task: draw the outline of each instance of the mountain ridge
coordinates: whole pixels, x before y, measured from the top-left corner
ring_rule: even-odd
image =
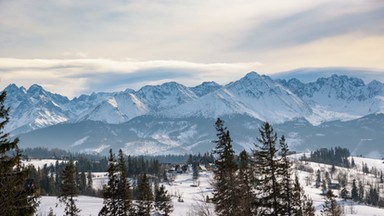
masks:
[[[6,130],[16,134],[25,133],[36,129],[67,122],[79,122],[87,120],[101,121],[111,124],[118,124],[126,122],[136,117],[146,115],[158,115],[173,118],[201,116],[208,117],[219,117],[220,115],[243,114],[249,115],[257,119],[274,123],[282,123],[295,119],[304,118],[313,125],[318,125],[324,122],[336,120],[351,120],[375,113],[382,113],[384,109],[384,84],[378,81],[372,81],[366,85],[362,79],[340,75],[319,78],[314,82],[304,83],[297,79],[282,80],[259,74],[255,72],[250,72],[240,79],[221,86],[214,82],[205,82],[194,87],[187,87],[176,82],[169,82],[154,86],[146,85],[137,91],[130,89],[118,92],[109,92],[93,93],[89,95],[81,95],[70,100],[66,97],[45,90],[37,84],[33,85],[27,90],[23,87],[17,87],[14,83],[3,89],[9,93],[5,104],[11,108],[11,122]]]

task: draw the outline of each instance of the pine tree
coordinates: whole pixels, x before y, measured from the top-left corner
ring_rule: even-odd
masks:
[[[340,197],[344,199],[344,202],[347,198],[348,199],[349,192],[346,187],[345,187],[341,189],[340,193]]]
[[[357,202],[359,200],[358,189],[356,184],[356,180],[354,179],[353,179],[351,193],[351,199],[355,202]]]
[[[239,169],[237,177],[238,181],[237,186],[237,192],[235,193],[239,194],[239,215],[254,215],[256,214],[256,210],[254,204],[254,200],[255,194],[253,193],[253,189],[252,184],[253,180],[252,169],[248,153],[244,150],[240,153],[239,158]]]
[[[303,212],[302,216],[315,216],[315,210],[316,210],[314,206],[313,205],[313,200],[307,195],[303,192],[302,199],[302,212]]]
[[[238,204],[239,200],[238,195],[236,192],[236,176],[237,166],[235,162],[234,150],[233,150],[231,142],[232,142],[229,132],[225,126],[224,128],[224,122],[219,117],[215,124],[215,128],[217,132],[217,140],[213,141],[216,145],[214,152],[216,156],[215,164],[216,168],[214,171],[214,177],[213,188],[214,188],[212,201],[215,205],[215,212],[219,215],[236,215],[239,213],[238,209],[239,205]]]
[[[324,216],[341,216],[342,214],[342,210],[340,206],[337,203],[335,199],[335,197],[332,191],[333,190],[328,190],[326,194],[325,200],[323,205],[323,209],[321,211],[321,215]]]
[[[362,201],[363,203],[364,197],[365,192],[364,187],[360,179],[359,184],[359,191],[358,191],[359,193],[358,198],[359,196],[359,200],[357,200],[361,203]]]
[[[35,189],[33,179],[28,179],[29,169],[22,166],[21,161],[21,153],[18,147],[19,140],[18,138],[10,139],[10,134],[4,132],[4,128],[9,121],[9,108],[6,108],[4,104],[6,97],[6,93],[5,91],[0,94],[0,215],[14,216],[15,215],[33,215],[38,205],[38,195]]]
[[[93,172],[89,171],[87,173],[86,179],[87,177],[86,189],[86,193],[87,195],[91,195],[91,196],[95,194],[94,191],[93,186],[92,173]]]
[[[356,165],[353,157],[352,156],[351,162],[351,166],[352,168],[356,167]]]
[[[135,213],[132,204],[131,186],[128,179],[126,161],[125,163],[124,155],[121,149],[119,151],[118,162],[118,166],[119,176],[117,188],[118,192],[118,215],[124,216],[129,215],[134,215]]]
[[[171,198],[164,186],[162,184],[158,190],[156,190],[155,199],[155,208],[157,209],[158,213],[164,216],[169,216],[170,214],[173,210],[173,206]]]
[[[312,199],[307,195],[305,193],[303,189],[300,184],[299,179],[297,175],[295,175],[295,179],[293,189],[293,194],[291,198],[292,200],[292,215],[299,216],[315,216],[315,208],[314,208]]]
[[[76,169],[74,164],[72,160],[71,160],[66,164],[61,176],[62,176],[61,191],[60,190],[59,200],[60,202],[65,204],[65,215],[70,216],[78,216],[80,211],[81,210],[77,208],[75,201],[76,202],[75,196],[76,198],[79,193],[78,188],[78,186],[76,180]]]
[[[118,169],[116,163],[115,157],[112,151],[112,149],[109,150],[108,165],[108,170],[107,168],[108,176],[108,182],[106,186],[104,186],[103,191],[103,196],[104,200],[103,202],[103,206],[99,214],[99,215],[108,216],[112,216],[117,215],[118,211]]]
[[[192,177],[195,182],[199,177],[199,163],[197,162],[193,162],[192,165],[192,170],[193,172]]]
[[[321,183],[321,175],[320,170],[317,170],[316,175],[315,187],[318,188],[320,187]]]
[[[263,207],[263,215],[279,215],[283,214],[284,205],[281,201],[280,197],[282,197],[282,186],[279,180],[282,176],[281,159],[277,158],[277,153],[278,151],[276,147],[277,135],[274,131],[272,126],[267,122],[259,129],[261,135],[258,139],[260,146],[256,145],[256,149],[254,157],[255,161],[254,165],[256,169],[257,173],[259,177],[256,187],[260,193],[258,200],[260,206]]]
[[[141,216],[149,216],[152,208],[153,196],[152,192],[151,185],[147,176],[146,173],[144,173],[139,180],[138,187],[139,194],[138,197],[138,206],[137,210],[136,215]]]
[[[281,160],[281,171],[282,176],[281,181],[282,179],[281,186],[281,194],[282,202],[283,206],[281,215],[286,215],[290,216],[293,215],[293,209],[299,205],[292,203],[292,199],[294,192],[293,193],[291,174],[292,176],[292,167],[291,169],[292,164],[289,160],[288,156],[289,150],[288,145],[285,140],[285,139],[284,135],[280,138]],[[299,184],[298,181],[297,184]]]
[[[294,206],[293,211],[293,215],[302,216],[303,214],[302,202],[303,196],[302,198],[303,192],[303,190],[300,184],[299,179],[297,175],[295,175],[295,180],[293,186],[293,193],[291,199],[292,205]]]

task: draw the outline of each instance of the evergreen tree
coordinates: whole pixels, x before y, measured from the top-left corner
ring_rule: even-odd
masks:
[[[216,134],[218,139],[212,142],[217,143],[213,153],[216,155],[215,165],[216,163],[216,168],[214,171],[214,177],[213,188],[214,188],[212,201],[215,205],[215,212],[219,215],[236,215],[239,213],[238,208],[238,204],[239,200],[238,195],[236,192],[236,174],[237,166],[235,162],[234,150],[233,150],[231,142],[232,142],[229,132],[225,126],[224,128],[224,123],[219,117],[215,124]]]
[[[108,182],[106,186],[104,186],[103,191],[103,196],[104,200],[103,202],[103,206],[99,214],[99,215],[108,216],[112,216],[117,215],[118,211],[118,192],[119,194],[118,187],[118,166],[117,168],[115,157],[112,151],[112,149],[109,150],[108,165],[108,170],[107,168],[108,176]]]
[[[292,201],[291,200],[292,206],[292,215],[299,216],[315,216],[315,208],[314,208],[312,199],[307,195],[305,193],[301,186],[297,175],[296,174],[295,178],[293,190],[293,196],[291,197]]]
[[[85,172],[81,172],[79,176],[79,188],[80,194],[85,194],[87,186],[87,183],[86,176]]]
[[[341,216],[342,214],[342,210],[340,206],[337,203],[335,199],[335,197],[332,191],[333,190],[328,190],[326,194],[325,200],[323,205],[323,209],[321,211],[321,215],[324,216]]]
[[[127,215],[134,215],[135,213],[132,204],[131,186],[128,179],[126,161],[125,163],[124,155],[121,149],[119,151],[118,162],[118,166],[119,176],[117,188],[118,192],[117,194],[118,196],[118,215],[124,216]]]
[[[353,179],[351,193],[351,199],[355,202],[357,202],[359,200],[358,189],[356,184],[356,180],[354,179]]]
[[[289,150],[289,149],[284,137],[283,135],[280,139],[281,162],[281,171],[282,176],[281,181],[282,179],[281,185],[282,189],[281,190],[281,196],[283,207],[281,215],[286,215],[290,216],[293,215],[293,210],[300,205],[297,203],[295,207],[295,205],[292,201],[292,196],[293,198],[294,192],[292,186],[292,167],[291,169],[292,164],[289,160],[288,156]],[[297,184],[299,184],[298,181]]]
[[[193,162],[192,165],[192,169],[193,173],[192,177],[195,182],[199,177],[199,163],[197,162]]]
[[[87,179],[86,194],[89,195],[94,195],[93,182],[92,177],[92,173],[93,172],[89,171],[87,173]]]
[[[302,199],[302,212],[303,212],[302,216],[315,216],[315,207],[313,205],[313,200],[307,195],[303,192]],[[297,216],[299,216],[298,214]]]
[[[321,174],[320,170],[317,170],[316,175],[315,187],[318,188],[320,187],[321,183]]]
[[[277,158],[277,151],[278,151],[276,147],[277,135],[270,124],[266,122],[259,130],[261,135],[258,139],[260,146],[256,145],[257,148],[254,155],[255,161],[254,165],[256,169],[258,176],[258,182],[256,186],[257,190],[260,192],[258,196],[258,203],[263,209],[263,215],[279,215],[283,214],[284,205],[281,201],[282,193],[282,186],[279,180],[282,176],[282,172],[281,159]]]
[[[74,164],[72,160],[71,160],[66,164],[61,176],[62,176],[61,190],[59,196],[59,200],[60,202],[65,204],[65,215],[70,216],[78,216],[80,211],[81,210],[77,208],[75,201],[76,202],[75,196],[76,198],[79,193],[78,188],[78,186],[76,180],[76,169]]]
[[[358,201],[361,203],[362,201],[363,203],[364,197],[365,192],[364,187],[360,179],[359,184],[359,197],[358,195],[359,199]]]
[[[173,210],[173,206],[171,198],[164,186],[162,184],[158,190],[156,190],[155,199],[155,208],[157,209],[158,213],[164,216],[169,216],[169,215]]]
[[[238,179],[237,190],[237,194],[239,194],[239,215],[256,215],[256,210],[254,204],[254,200],[255,194],[253,193],[253,189],[252,185],[253,179],[252,170],[248,153],[244,150],[240,153],[239,158],[239,169],[237,179]]]
[[[346,187],[345,187],[341,189],[340,193],[340,197],[344,199],[344,202],[347,198],[348,200],[349,192]]]
[[[325,195],[326,195],[326,194],[328,190],[328,186],[327,188],[328,183],[327,185],[325,178],[324,180],[323,178],[321,186],[322,190],[322,194]]]
[[[9,121],[9,108],[6,108],[4,104],[6,96],[6,92],[4,90],[0,95],[0,215],[14,216],[15,215],[33,215],[36,210],[38,203],[38,195],[35,189],[33,179],[28,179],[29,169],[22,166],[21,161],[21,153],[18,147],[19,140],[18,138],[10,139],[10,134],[4,132],[4,128]]]
[[[295,180],[293,186],[293,193],[291,199],[292,199],[291,201],[294,207],[293,210],[293,215],[301,216],[303,215],[303,211],[302,204],[303,199],[302,194],[303,196],[303,190],[300,184],[299,179],[297,175],[295,175]]]
[[[144,173],[139,180],[138,187],[138,193],[139,191],[138,200],[138,206],[137,210],[136,215],[143,216],[149,216],[152,208],[153,196],[152,192],[151,185],[147,176],[146,173]]]

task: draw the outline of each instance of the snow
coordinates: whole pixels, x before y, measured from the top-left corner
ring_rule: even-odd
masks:
[[[80,139],[74,142],[74,143],[69,146],[73,147],[78,146],[84,143],[89,137],[90,136],[86,136],[86,137]]]
[[[57,160],[58,161],[60,165],[60,163],[66,162],[66,160],[47,159],[33,159],[26,161],[22,161],[22,163],[26,166],[33,165],[36,169],[38,168],[42,169],[44,166],[45,165],[49,166],[52,165],[54,166]]]
[[[170,184],[164,184],[169,193],[172,197],[172,201],[174,206],[174,211],[171,216],[182,216],[191,215],[192,211],[205,203],[200,200],[203,200],[208,196],[212,197],[212,189],[211,184],[213,176],[212,172],[206,171],[201,171],[199,179],[195,182],[192,178],[192,172],[188,172],[184,174],[177,174],[175,180]],[[353,157],[357,167],[354,169],[349,169],[336,167],[339,172],[348,172],[349,183],[356,177],[365,178],[366,181],[372,181],[373,175],[362,175],[361,170],[362,162],[367,163],[369,168],[374,167],[384,171],[384,165],[381,160],[368,158]],[[384,215],[384,209],[374,207],[356,203],[349,201],[344,201],[339,198],[336,198],[338,202],[344,209],[346,216],[356,215],[369,216]],[[321,211],[324,200],[324,196],[321,195],[321,188],[314,188],[314,180],[311,185],[306,185],[306,177],[310,175],[309,172],[297,171],[302,186],[304,190],[313,200],[316,211],[316,215],[321,215]],[[99,198],[84,196],[78,196],[77,206],[82,210],[80,215],[98,215],[103,203],[103,199]],[[56,197],[43,196],[38,210],[38,215],[48,215],[49,209],[52,208],[55,214],[59,215],[63,214],[64,206],[59,203]],[[103,184],[107,184],[108,178],[106,172],[97,172],[92,173],[93,179],[93,188],[101,189]],[[313,168],[315,173],[317,169],[324,170],[329,170],[332,166],[323,164],[308,162],[308,165]],[[54,165],[55,160],[35,160],[30,163],[40,166],[45,163],[53,163]],[[295,161],[304,154],[297,154],[290,157]],[[214,206],[208,203],[206,206],[212,213],[214,210]],[[180,195],[184,202],[177,202]],[[338,195],[339,191],[334,189],[334,194]]]
[[[20,132],[24,132],[68,121],[98,120],[113,124],[123,123],[135,117],[150,114],[160,114],[173,118],[189,116],[201,116],[216,117],[227,114],[247,114],[261,120],[273,123],[280,123],[297,118],[304,118],[314,125],[318,125],[323,122],[338,120],[344,121],[359,118],[372,113],[382,113],[384,109],[384,85],[377,81],[366,84],[361,80],[344,76],[334,76],[319,79],[315,82],[309,83],[302,83],[298,80],[280,81],[271,79],[270,77],[251,72],[241,79],[222,86],[212,82],[189,88],[175,82],[170,82],[155,86],[145,86],[138,91],[133,90],[108,93],[102,92],[83,95],[72,100],[57,94],[53,94],[45,90],[40,86],[35,85],[26,92],[24,88],[11,85],[6,88],[10,93],[5,104],[11,107],[11,121],[7,126],[7,132],[19,128]]]

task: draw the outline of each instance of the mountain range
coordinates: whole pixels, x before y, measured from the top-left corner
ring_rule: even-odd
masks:
[[[336,145],[348,147],[357,154],[372,154],[376,157],[381,157],[384,153],[381,140],[384,140],[383,126],[384,98],[384,84],[376,80],[366,83],[362,79],[340,75],[319,78],[315,81],[305,83],[296,78],[288,79],[277,79],[251,72],[239,80],[223,85],[212,82],[206,82],[194,87],[187,87],[174,81],[154,86],[145,86],[137,91],[130,89],[119,92],[101,92],[84,95],[71,99],[45,90],[40,85],[33,85],[27,89],[11,84],[3,90],[7,92],[6,106],[10,107],[10,121],[5,130],[20,137],[22,146],[27,147],[41,146],[48,147],[57,147],[69,150],[102,153],[106,152],[109,148],[122,148],[127,154],[178,154],[208,151],[213,148],[212,140],[215,139],[214,122],[217,117],[223,118],[231,132],[236,150],[253,148],[258,132],[257,128],[265,121],[272,123],[279,135],[285,134],[292,149],[299,151]]]

